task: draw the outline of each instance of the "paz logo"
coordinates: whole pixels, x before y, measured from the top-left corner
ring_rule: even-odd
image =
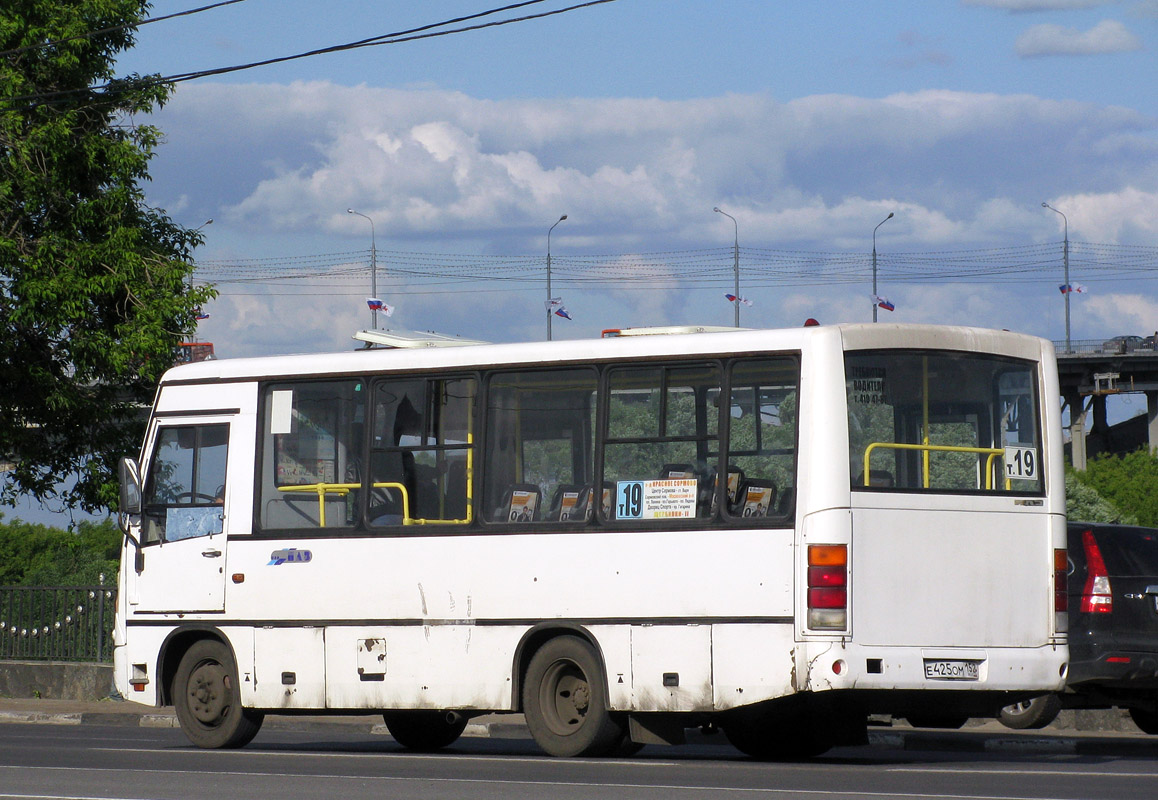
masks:
[[[286,563],[309,563],[312,559],[312,552],[309,550],[299,550],[295,548],[274,550],[267,565],[280,565]]]

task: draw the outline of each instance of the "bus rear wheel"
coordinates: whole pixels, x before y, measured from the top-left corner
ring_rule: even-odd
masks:
[[[560,636],[546,643],[533,656],[528,667],[523,689],[523,704],[526,720],[535,741],[548,754],[561,757],[602,756],[612,753],[625,738],[621,721],[607,709],[606,683],[600,657],[591,643],[574,636]]]
[[[419,710],[421,711],[389,711],[383,713],[384,722],[392,737],[405,748],[422,752],[433,752],[451,745],[460,737],[468,721],[466,717],[452,712]]]
[[[806,759],[822,755],[834,746],[836,737],[834,732],[821,725],[815,725],[805,718],[792,716],[781,719],[771,715],[749,716],[745,715],[732,718],[722,726],[726,737],[731,744],[746,755],[759,760]]]
[[[172,693],[176,714],[183,732],[195,746],[209,749],[241,747],[250,742],[260,729],[263,719],[262,713],[242,708],[236,666],[229,648],[218,640],[201,640],[192,645],[180,661],[174,680]]]

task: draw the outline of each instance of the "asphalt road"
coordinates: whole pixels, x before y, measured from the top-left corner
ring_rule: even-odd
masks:
[[[555,759],[543,756],[525,739],[464,738],[442,754],[420,755],[401,750],[389,737],[342,729],[319,731],[263,730],[249,747],[233,751],[204,751],[190,746],[178,729],[97,725],[13,724],[0,725],[0,798],[96,798],[212,800],[227,798],[283,799],[384,798],[399,800],[446,798],[576,800],[580,798],[651,800],[782,798],[873,800],[895,797],[977,799],[1098,798],[1153,800],[1158,794],[1158,743],[1101,739],[1086,747],[1053,752],[1046,745],[987,748],[987,734],[959,733],[881,741],[868,747],[839,749],[809,762],[763,763],[747,759],[726,745],[690,745],[672,748],[648,747],[631,758],[591,760]]]

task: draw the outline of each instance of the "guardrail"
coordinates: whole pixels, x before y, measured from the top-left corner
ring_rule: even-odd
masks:
[[[1151,355],[1155,352],[1153,348],[1148,346],[1128,346],[1124,343],[1111,340],[1097,339],[1099,340],[1071,340],[1067,351],[1065,340],[1052,342],[1058,355],[1073,354],[1122,354],[1134,352]]]
[[[111,662],[113,646],[112,631],[115,611],[116,587],[101,585],[48,587],[20,586],[0,587],[0,659],[91,662]]]

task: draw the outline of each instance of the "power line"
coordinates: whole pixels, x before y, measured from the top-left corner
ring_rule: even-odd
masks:
[[[403,43],[474,31],[554,16],[589,7],[613,2],[617,0],[590,0],[559,9],[441,31],[433,29],[539,3],[546,0],[525,0],[525,1],[403,31],[385,34],[349,43],[321,48],[301,53],[237,65],[166,76],[159,76],[140,79],[134,84],[139,88],[178,83],[316,56],[366,47]],[[30,102],[38,104],[49,103],[68,96],[79,94],[93,95],[106,91],[119,84],[118,80],[103,84],[81,88],[2,98],[6,102]]]
[[[733,247],[643,253],[561,256],[552,258],[552,276],[561,288],[643,291],[674,288],[693,290],[728,287],[733,277]],[[1061,243],[1047,243],[1009,247],[952,251],[894,252],[878,257],[878,272],[891,285],[920,285],[962,283],[997,283],[1027,285],[1060,279]],[[471,292],[538,291],[544,272],[543,256],[452,254],[377,250],[378,266],[388,291],[396,295],[459,293],[469,284]],[[313,294],[356,295],[362,293],[369,270],[367,250],[351,252],[235,261],[202,261],[196,263],[194,276],[199,282],[225,286],[254,285],[307,288]],[[798,251],[741,248],[741,268],[745,286],[752,288],[789,287],[866,283],[871,275],[871,258],[867,253]],[[1158,248],[1070,241],[1070,269],[1086,283],[1158,280]]]

